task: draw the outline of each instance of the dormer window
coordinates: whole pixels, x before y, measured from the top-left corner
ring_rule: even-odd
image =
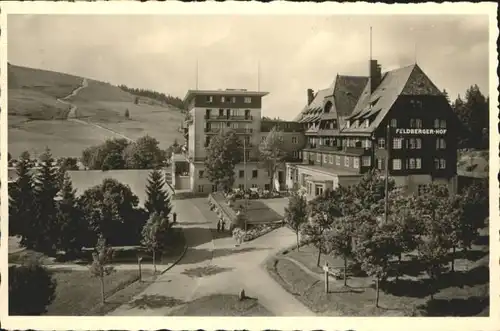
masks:
[[[332,103],[329,101],[328,101],[325,106],[324,109],[324,113],[329,113],[332,107]]]
[[[336,129],[338,128],[338,124],[336,119],[333,119],[332,122],[332,129]]]
[[[390,124],[390,125],[392,128],[396,128],[397,126],[397,119],[393,119],[395,118],[391,119]]]
[[[207,96],[206,98],[208,103],[212,103],[213,101],[213,96]]]
[[[347,120],[346,123],[346,128],[350,128],[351,124],[350,120]]]
[[[370,122],[369,119],[366,119],[364,122],[364,127],[367,128],[370,126]]]

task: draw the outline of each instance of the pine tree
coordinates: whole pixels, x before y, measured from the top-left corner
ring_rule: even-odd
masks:
[[[56,199],[59,189],[59,176],[57,168],[54,166],[55,162],[48,147],[45,152],[41,155],[41,167],[37,175],[35,183],[35,190],[34,195],[36,207],[36,212],[33,221],[37,231],[31,241],[35,249],[41,252],[48,253],[53,253],[59,234],[57,227],[57,214]]]
[[[32,167],[29,155],[27,152],[22,153],[16,166],[17,180],[9,186],[9,235],[21,235],[21,245],[27,245],[28,243],[24,237],[31,237],[31,222],[33,217],[34,207],[33,185]],[[31,246],[27,246],[28,248],[32,248]]]
[[[65,252],[65,256],[70,259],[75,257],[80,253],[85,241],[88,228],[84,223],[84,219],[77,205],[77,201],[70,177],[67,172],[64,175],[64,181],[60,193],[60,199],[57,205],[57,222],[59,229],[59,236],[57,244],[57,248]]]
[[[146,190],[147,198],[145,203],[145,207],[149,214],[157,213],[158,214],[162,214],[168,220],[172,208],[170,200],[170,196],[165,188],[165,181],[163,177],[162,172],[158,170],[153,170],[150,174],[147,185]]]

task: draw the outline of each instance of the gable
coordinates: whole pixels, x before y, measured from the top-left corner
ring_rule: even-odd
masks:
[[[409,95],[416,96],[420,95],[433,96],[441,96],[442,93],[421,69],[418,65],[415,65],[404,87],[400,94],[401,95]]]

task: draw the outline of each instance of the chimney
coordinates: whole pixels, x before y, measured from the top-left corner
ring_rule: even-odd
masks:
[[[314,90],[312,89],[308,89],[307,92],[307,105],[310,105],[312,102],[314,98]]]
[[[373,93],[377,88],[381,82],[382,78],[381,67],[378,63],[377,60],[370,60],[370,86],[371,90],[370,93]]]

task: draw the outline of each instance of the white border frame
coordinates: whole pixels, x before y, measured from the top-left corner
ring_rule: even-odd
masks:
[[[293,330],[302,329],[330,329],[333,325],[336,329],[385,330],[390,329],[421,330],[500,330],[499,284],[500,280],[499,254],[499,190],[497,178],[499,171],[499,162],[498,149],[499,144],[498,121],[498,78],[496,74],[497,62],[496,41],[498,37],[498,32],[496,19],[497,5],[493,3],[394,4],[342,3],[290,3],[282,1],[270,3],[244,2],[225,2],[183,3],[175,1],[138,3],[126,1],[104,2],[82,2],[68,3],[44,1],[34,2],[22,2],[2,1],[0,19],[1,35],[0,40],[1,96],[0,133],[1,155],[0,178],[2,183],[7,183],[7,104],[6,100],[7,86],[7,14],[133,14],[137,15],[152,14],[156,15],[163,14],[207,15],[212,14],[265,15],[325,15],[390,14],[395,15],[416,14],[439,15],[443,14],[488,15],[490,24],[490,37],[489,61],[490,67],[489,88],[491,116],[490,129],[490,225],[490,317],[474,318],[408,318],[368,317],[364,318],[340,317],[273,317],[257,318],[239,317],[231,318],[209,317],[75,317],[9,317],[7,311],[7,300],[0,300],[0,318],[4,329],[64,330],[119,329],[221,329],[233,329],[237,328]],[[1,232],[7,234],[8,203],[7,184],[1,185],[1,213],[2,217]],[[1,237],[0,266],[2,271],[7,270],[7,258],[8,236]],[[0,288],[0,298],[7,298],[8,290],[8,275],[4,271]]]

